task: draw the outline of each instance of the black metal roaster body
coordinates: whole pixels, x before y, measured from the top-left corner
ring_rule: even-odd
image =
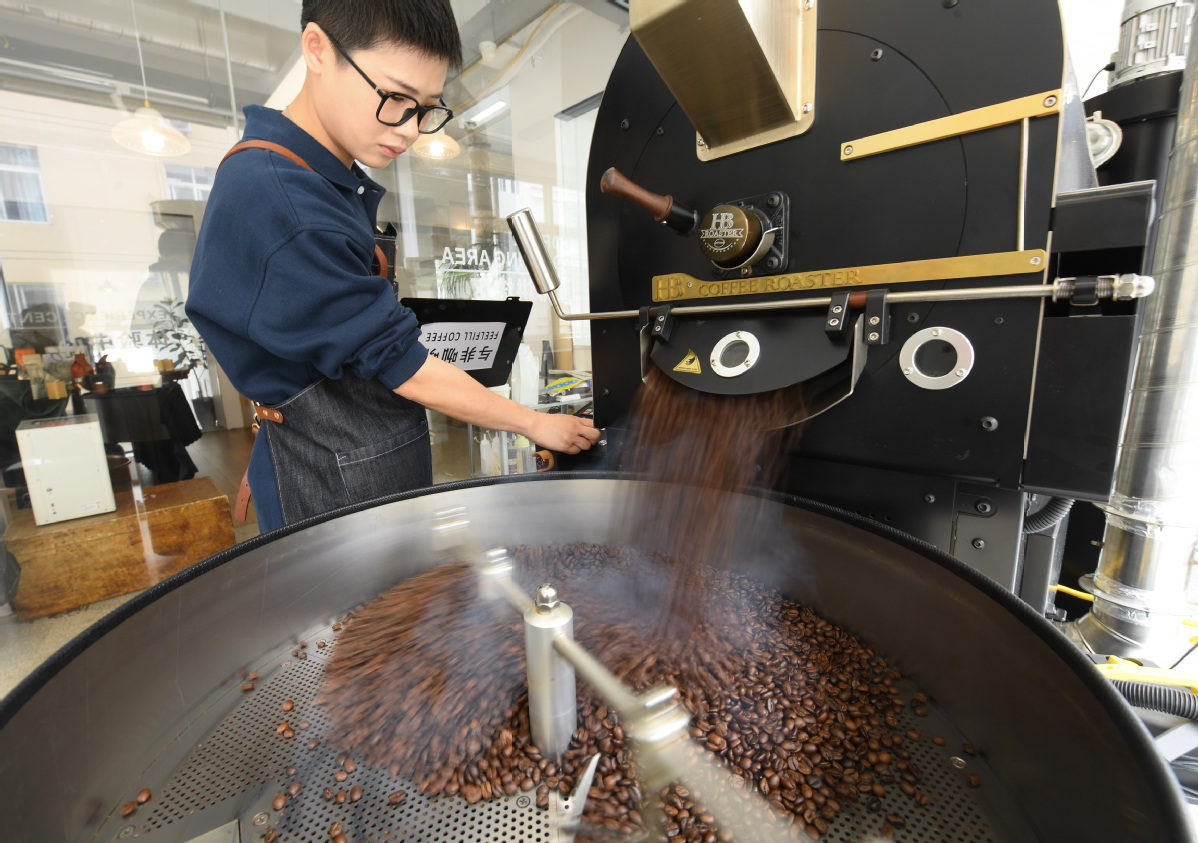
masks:
[[[860,287],[841,269],[1016,251],[1021,147],[1020,121],[854,160],[840,160],[846,142],[1059,89],[1065,84],[1065,57],[1059,8],[1050,0],[994,4],[889,3],[884,0],[848,0],[819,7],[814,122],[802,135],[706,162],[696,157],[696,130],[634,37],[620,56],[600,106],[589,161],[587,193],[591,312],[634,310],[646,307],[756,303],[881,288],[892,293],[1042,283],[1048,259],[1035,272]],[[1017,487],[1020,482],[1043,313],[1039,298],[896,304],[889,306],[888,343],[871,346],[853,397],[805,425],[802,450],[808,457]],[[847,359],[846,341],[825,332],[826,308],[671,317],[668,339],[654,342],[651,362],[687,388],[719,394],[758,393],[817,378]],[[700,249],[700,230],[683,237],[632,203],[600,191],[601,176],[611,166],[648,190],[669,195],[701,216],[720,204],[776,194],[788,199],[787,265],[769,271],[764,261],[742,270],[718,268]],[[1057,173],[1062,116],[1054,113],[1029,120],[1023,250],[1048,250],[1054,194],[1070,188],[1067,161]],[[597,425],[620,424],[640,383],[639,322],[629,319],[593,323]],[[974,368],[952,389],[921,389],[904,377],[900,356],[905,341],[933,325],[965,334],[976,353]],[[1098,356],[1094,371],[1070,371],[1099,395],[1129,358],[1132,339],[1126,332],[1116,340],[1085,336],[1070,339]],[[751,332],[761,344],[757,364],[737,377],[720,377],[708,363],[719,340],[738,331]],[[709,298],[670,299],[669,275],[719,294]],[[799,276],[787,292],[768,293],[772,276]],[[713,55],[713,70],[738,71],[736,55]],[[1045,359],[1040,381],[1064,371]],[[1062,142],[1061,158],[1088,153]],[[981,427],[986,416],[1002,421],[996,428]],[[760,293],[738,296],[752,281]],[[1070,483],[1054,475],[1042,485]]]

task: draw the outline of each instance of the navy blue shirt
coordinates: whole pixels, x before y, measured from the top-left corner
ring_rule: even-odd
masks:
[[[239,393],[266,405],[280,403],[323,378],[339,378],[346,372],[396,388],[409,379],[427,359],[414,313],[397,303],[389,282],[372,273],[376,213],[385,191],[355,164],[351,169],[282,113],[258,106],[247,106],[245,138],[273,141],[291,150],[314,169],[310,171],[269,150],[250,149],[231,156],[219,169],[205,212],[192,266],[186,311]],[[284,523],[266,437],[257,437],[248,474],[262,531]]]

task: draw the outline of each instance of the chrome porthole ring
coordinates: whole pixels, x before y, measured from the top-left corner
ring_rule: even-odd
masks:
[[[904,344],[900,352],[899,361],[903,375],[911,382],[922,389],[937,390],[948,389],[964,381],[970,373],[975,362],[975,353],[972,345],[966,336],[957,330],[945,327],[930,327],[919,331],[910,337]],[[942,342],[951,346],[956,353],[956,362],[951,369],[943,374],[931,374],[920,369],[916,361],[919,350],[927,343]]]
[[[710,355],[710,363],[713,371],[718,375],[725,378],[731,378],[740,376],[751,370],[760,357],[760,342],[752,333],[745,331],[737,331],[726,335],[717,342]]]

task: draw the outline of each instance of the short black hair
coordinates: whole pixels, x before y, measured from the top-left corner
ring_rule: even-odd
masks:
[[[410,48],[430,57],[446,59],[454,70],[462,66],[462,46],[455,18],[448,0],[302,0],[301,30],[305,29],[309,22],[314,22],[348,52],[390,45]]]

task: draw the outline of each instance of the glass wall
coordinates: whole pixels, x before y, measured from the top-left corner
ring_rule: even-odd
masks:
[[[79,409],[63,393],[72,387],[76,357],[115,364],[110,379],[117,388],[159,378],[178,379],[206,433],[193,452],[215,441],[240,442],[241,453],[224,466],[200,466],[232,500],[249,452],[248,403],[229,385],[183,312],[190,264],[218,163],[243,132],[240,109],[250,103],[281,109],[294,97],[303,81],[298,0],[47,0],[35,5],[0,0],[0,349],[0,471],[19,460],[14,429],[24,419],[69,415]],[[591,362],[588,327],[560,323],[530,282],[503,217],[523,207],[531,208],[558,265],[565,307],[588,308],[583,181],[597,102],[627,36],[627,9],[612,0],[452,0],[465,48],[465,66],[446,86],[446,100],[459,115],[444,131],[372,176],[388,189],[378,220],[397,226],[397,292],[403,297],[497,300],[515,296],[534,303],[524,339],[537,372],[586,374]],[[0,695],[71,636],[157,577],[121,588],[122,597],[88,595],[79,576],[79,595],[33,623],[8,598],[35,584],[36,574],[11,534],[16,523],[33,522],[12,488],[4,490],[9,557],[0,570]],[[467,467],[468,439],[462,425],[435,418],[433,459],[454,464],[443,480],[490,469]],[[133,445],[133,517],[147,536],[148,480]],[[96,546],[92,564],[108,565],[109,551]],[[18,354],[24,359],[19,376],[6,370]],[[254,535],[252,519],[237,538]]]
[[[72,355],[82,350],[93,363],[106,355],[125,384],[164,365],[193,370],[183,382],[204,426],[243,427],[247,413],[181,312],[195,239],[219,159],[241,134],[234,113],[249,102],[282,108],[299,89],[303,69],[298,55],[299,3],[288,0],[226,5],[219,0],[138,0],[98,4],[85,0],[53,0],[35,14],[27,5],[0,4],[0,23],[6,39],[0,58],[0,192],[0,346],[43,353],[49,379],[68,376]],[[535,302],[525,339],[538,361],[549,351],[558,370],[589,368],[588,326],[561,325],[533,291],[503,217],[530,206],[558,264],[564,302],[573,309],[587,307],[582,181],[597,100],[627,32],[625,10],[608,0],[554,5],[538,0],[456,0],[468,64],[448,85],[446,99],[459,115],[430,149],[453,157],[420,157],[413,151],[373,176],[389,189],[378,219],[396,223],[399,291],[402,296],[491,299],[515,296]],[[162,115],[168,140],[150,150],[125,147],[116,137],[145,101]]]

